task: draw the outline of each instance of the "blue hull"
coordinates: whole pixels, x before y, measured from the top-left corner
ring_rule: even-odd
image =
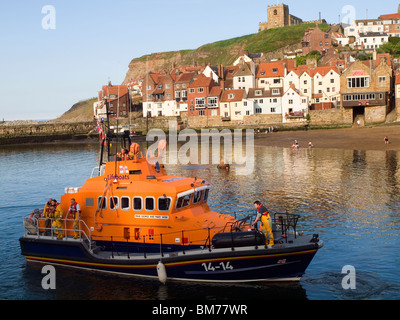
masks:
[[[322,243],[309,243],[305,245],[293,248],[276,248],[270,249],[249,247],[232,250],[231,248],[214,250],[209,252],[207,248],[203,250],[190,250],[186,247],[186,252],[165,253],[163,258],[158,254],[130,254],[119,255],[109,252],[110,256],[90,252],[82,241],[53,240],[49,239],[22,237],[20,241],[22,253],[29,261],[60,265],[71,267],[133,276],[158,278],[157,265],[160,259],[165,266],[168,279],[188,281],[223,282],[239,282],[297,280],[303,275]]]

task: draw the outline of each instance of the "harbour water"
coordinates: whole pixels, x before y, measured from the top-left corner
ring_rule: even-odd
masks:
[[[400,257],[398,253],[400,242],[400,152],[354,151],[327,149],[299,150],[265,147],[255,147],[254,170],[252,174],[244,176],[235,174],[235,166],[228,172],[218,170],[215,165],[183,166],[169,164],[166,168],[170,174],[205,178],[212,183],[213,187],[209,200],[212,210],[239,215],[253,214],[252,202],[260,199],[271,211],[286,211],[301,215],[300,230],[307,234],[318,233],[325,245],[317,254],[300,283],[278,284],[215,285],[172,282],[162,285],[157,281],[118,277],[56,267],[56,290],[43,290],[41,283],[43,278],[42,265],[29,263],[20,255],[19,238],[23,233],[22,217],[36,208],[42,209],[49,197],[60,199],[65,187],[77,187],[82,185],[97,164],[99,146],[92,144],[53,144],[29,146],[9,146],[0,148],[1,189],[0,196],[0,299],[22,300],[67,299],[194,300],[198,299],[205,300],[282,299],[327,300],[398,300],[400,296]],[[341,285],[345,275],[342,270],[345,266],[353,266],[355,271],[356,288],[347,290]]]

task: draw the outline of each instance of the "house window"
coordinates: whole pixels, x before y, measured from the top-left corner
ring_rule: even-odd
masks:
[[[218,98],[216,97],[212,97],[208,98],[208,106],[211,107],[216,107],[218,104]]]
[[[205,106],[205,98],[196,98],[195,100],[195,104],[196,108],[204,108]]]
[[[229,94],[228,97],[228,99],[234,99],[235,95],[233,94]]]
[[[271,108],[270,111],[271,109],[271,113],[275,113],[276,112],[276,108]]]
[[[369,77],[350,77],[352,78],[348,78],[348,88],[364,88],[369,87]]]
[[[272,92],[273,95],[279,95],[280,94],[280,90],[278,89],[273,89]]]
[[[189,93],[195,93],[195,89],[194,88],[190,88],[189,91]]]
[[[203,93],[204,92],[204,88],[198,88],[197,91],[199,93]]]
[[[256,108],[255,111],[256,114],[261,114],[262,113],[262,109],[260,108]]]
[[[199,110],[199,116],[204,116],[205,115],[204,110]]]
[[[289,100],[288,102],[290,105],[294,104],[294,101],[293,100]]]

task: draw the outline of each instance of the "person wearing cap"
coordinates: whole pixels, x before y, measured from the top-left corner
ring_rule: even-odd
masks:
[[[274,245],[274,241],[272,229],[272,220],[267,208],[259,201],[255,201],[254,206],[257,211],[257,215],[255,220],[252,224],[252,226],[256,225],[260,220],[261,222],[261,232],[265,234],[266,239],[266,243],[269,247]]]
[[[74,220],[73,226],[74,234],[75,232],[74,239],[80,238],[79,223],[80,216],[81,212],[80,206],[79,205],[73,197],[71,200],[71,204],[68,210],[67,215],[67,216],[72,215]]]

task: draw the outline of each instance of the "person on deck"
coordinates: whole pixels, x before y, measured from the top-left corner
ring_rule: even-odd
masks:
[[[62,219],[63,221],[63,213],[64,215],[61,205],[54,199],[52,199],[52,205],[55,209],[54,214],[54,220],[52,226],[52,228],[54,232],[57,236],[57,239],[63,239],[64,237],[63,224]]]
[[[257,215],[255,220],[252,224],[252,226],[256,225],[261,219],[261,226],[260,231],[265,234],[266,239],[266,243],[269,247],[274,245],[274,241],[272,229],[272,220],[270,215],[266,207],[262,205],[263,204],[259,201],[255,201],[254,206],[257,211]]]
[[[55,207],[52,204],[52,199],[50,198],[46,204],[44,208],[42,216],[45,218],[45,235],[50,235],[51,231],[52,221],[54,218]]]
[[[73,197],[71,200],[71,204],[69,208],[67,213],[67,217],[70,215],[72,215],[74,220],[73,226],[74,234],[74,239],[76,239],[80,238],[80,232],[79,219],[80,221],[81,210],[79,205]]]

